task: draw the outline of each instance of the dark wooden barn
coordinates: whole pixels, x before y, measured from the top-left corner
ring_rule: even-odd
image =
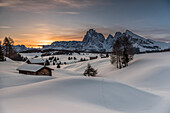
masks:
[[[90,60],[97,59],[99,57],[97,56],[90,56],[89,58]]]
[[[52,76],[52,70],[54,70],[50,68],[45,66],[33,64],[26,64],[26,63],[22,65],[17,68],[17,71],[18,69],[19,73],[24,74],[33,75],[37,75],[48,76]]]

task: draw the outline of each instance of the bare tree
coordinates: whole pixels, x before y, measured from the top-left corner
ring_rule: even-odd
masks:
[[[118,37],[116,41],[113,46],[113,49],[111,57],[111,62],[112,64],[116,64],[116,67],[120,69],[123,67],[124,67],[128,66],[128,62],[133,59],[134,51],[132,42],[130,40],[130,36],[126,36],[126,34],[121,35],[123,36]]]
[[[122,63],[124,67],[128,66],[128,62],[133,59],[134,54],[134,50],[132,42],[130,40],[130,36],[126,36],[125,33],[122,38],[123,53]]]
[[[12,38],[8,37],[5,37],[3,43],[4,48],[5,56],[11,59],[16,61],[20,61],[24,60],[22,56],[13,49],[14,42]]]
[[[14,53],[14,52],[12,47],[14,43],[13,39],[9,37],[5,37],[3,43],[4,48],[5,46],[5,56],[10,57],[11,54]]]
[[[120,61],[120,59],[122,55],[122,51],[121,48],[122,50],[121,43],[121,38],[117,38],[117,39],[113,46],[113,49],[111,57],[111,62],[112,64],[116,64],[117,69],[118,68],[121,68],[122,67]]]

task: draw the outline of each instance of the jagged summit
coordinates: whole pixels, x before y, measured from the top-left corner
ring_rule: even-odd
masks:
[[[118,37],[123,34],[120,32],[116,32],[114,37]]]
[[[87,50],[87,49],[91,50],[95,50],[102,51],[105,49],[105,42],[106,44],[105,40],[106,41],[104,36],[102,35],[104,34],[99,33],[98,34],[95,30],[91,29],[88,31],[87,31],[86,35],[84,37],[83,42],[82,40],[83,48]]]
[[[102,33],[99,33],[97,32],[93,29],[89,29],[84,37],[82,41],[57,41],[52,43],[51,45],[45,46],[42,48],[43,50],[48,49],[65,50],[69,50],[86,51],[97,51],[101,52],[106,51],[111,52],[112,50],[113,45],[118,37],[120,37],[123,33],[117,31],[113,37],[110,33],[106,39],[105,38]],[[170,48],[170,44],[168,43],[156,41],[150,39],[144,38],[143,37],[136,34],[129,30],[127,30],[124,32],[126,35],[131,37],[131,41],[132,41],[134,47],[139,49],[140,52],[149,51],[161,50],[168,49]]]
[[[140,39],[145,40],[147,38],[144,38],[136,34],[129,30],[127,30],[126,29],[125,34],[137,39]]]
[[[107,38],[106,37],[106,41],[114,38],[112,34],[109,34]]]
[[[106,40],[106,43],[107,49],[111,49],[113,44],[115,40],[115,38],[110,34],[109,34]]]
[[[104,42],[105,39],[103,35],[104,34],[98,33],[93,29],[89,29],[91,30],[87,31],[86,35],[84,36],[83,43],[85,43],[89,40],[94,40],[94,39],[98,40],[102,42]]]

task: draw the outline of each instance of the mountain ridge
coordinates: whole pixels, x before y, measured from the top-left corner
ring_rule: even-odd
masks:
[[[106,39],[102,33],[99,33],[97,32],[93,29],[89,29],[86,33],[82,41],[56,41],[54,42],[50,45],[43,46],[42,50],[52,49],[59,50],[68,50],[75,51],[73,50],[80,51],[87,51],[94,52],[92,51],[103,52],[111,52],[112,50],[113,45],[117,38],[123,34],[124,33],[118,32],[116,32],[113,37],[110,33]],[[140,52],[151,51],[161,50],[168,49],[170,48],[170,43],[167,43],[153,40],[145,38],[136,34],[129,30],[127,30],[124,32],[128,37],[129,35],[132,42],[134,48],[138,48]],[[17,49],[21,51],[23,49]]]

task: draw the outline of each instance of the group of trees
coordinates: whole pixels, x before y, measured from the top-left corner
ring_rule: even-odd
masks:
[[[5,59],[2,49],[1,44],[1,40],[0,43],[0,61],[5,61]]]
[[[68,57],[68,60],[73,60],[71,59],[77,60],[77,58],[75,57]]]
[[[129,61],[133,59],[134,53],[134,49],[133,45],[131,41],[131,37],[126,35],[127,34],[124,34],[122,35],[116,39],[116,40],[113,46],[113,50],[111,56],[111,63],[115,65],[116,65],[116,67],[120,69],[124,67],[128,66]],[[94,67],[93,69],[89,63],[87,66],[87,69],[85,69],[84,74],[86,76],[96,76],[97,72],[98,71],[94,69]],[[107,57],[109,56],[108,54]]]
[[[124,67],[128,66],[129,61],[133,59],[134,51],[134,49],[131,41],[129,40],[131,39],[130,36],[126,36],[126,34],[121,35],[123,36],[118,37],[113,46],[113,51],[111,57],[111,63],[116,65],[116,67],[120,69]]]
[[[22,56],[13,49],[13,46],[14,42],[12,38],[10,37],[5,37],[3,41],[2,45],[2,47],[0,43],[0,60],[3,61],[5,60],[4,56],[5,56],[13,60],[18,60],[19,61],[23,60]]]
[[[10,58],[15,52],[12,47],[14,43],[13,39],[10,37],[5,37],[3,43],[4,48],[5,52],[4,50],[5,56]]]
[[[83,61],[87,61],[89,59],[83,58],[82,58],[78,61],[82,62]]]
[[[51,56],[53,57],[49,57],[49,62],[50,60],[49,64],[49,66],[51,61],[53,65],[57,65],[57,69],[58,68],[62,67],[60,66],[61,64],[61,60],[60,62],[58,57]],[[66,62],[63,63],[66,64]]]

